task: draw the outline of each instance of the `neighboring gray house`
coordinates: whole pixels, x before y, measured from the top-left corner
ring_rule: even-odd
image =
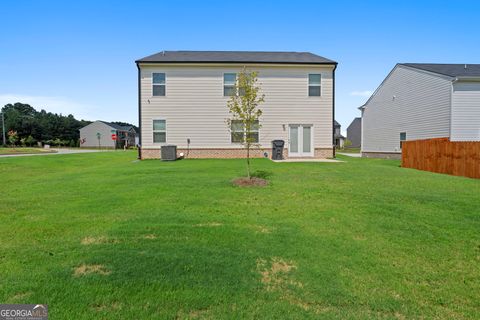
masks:
[[[334,144],[336,148],[343,148],[344,146],[345,138],[341,133],[341,126],[335,119],[334,122]]]
[[[445,137],[453,141],[480,141],[480,64],[438,64],[404,63],[397,64],[365,104],[359,108],[362,112],[362,137],[361,148],[363,156],[372,157],[385,157],[400,158],[402,141]]]
[[[253,52],[231,51],[164,51],[136,61],[138,69],[139,111],[141,158],[160,158],[160,147],[167,144],[176,144],[178,153],[183,152],[191,158],[233,158],[246,156],[241,143],[245,133],[241,124],[235,123],[228,129],[225,122],[232,116],[228,113],[227,103],[231,95],[236,93],[232,91],[238,73],[245,67],[249,70],[258,72],[258,80],[266,101],[259,107],[264,111],[260,121],[260,127],[255,134],[260,148],[252,151],[252,156],[261,157],[271,153],[271,141],[277,139],[285,140],[284,157],[308,157],[325,158],[333,156],[334,82],[334,74],[337,63],[323,57],[307,52]]]
[[[123,126],[116,124],[98,120],[80,129],[80,147],[99,148],[121,148],[135,146],[135,142],[136,132],[133,126]],[[116,140],[112,140],[112,135],[115,135]]]
[[[362,122],[360,117],[356,117],[351,123],[348,127],[347,130],[347,138],[351,143],[350,147],[353,148],[360,148],[361,146],[361,122]]]

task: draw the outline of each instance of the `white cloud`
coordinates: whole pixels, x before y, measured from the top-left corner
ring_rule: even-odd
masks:
[[[78,119],[93,120],[99,119],[106,114],[99,114],[98,110],[103,110],[93,105],[89,105],[76,102],[64,97],[48,96],[35,96],[11,94],[0,94],[0,110],[5,104],[19,102],[29,104],[38,111],[44,109],[48,112],[56,113],[65,115],[72,114]]]
[[[350,92],[351,97],[352,96],[356,96],[369,97],[373,94],[373,91],[370,90],[367,90],[363,91],[354,91]]]

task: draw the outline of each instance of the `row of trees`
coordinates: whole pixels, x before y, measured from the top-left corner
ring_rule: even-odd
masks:
[[[38,111],[28,104],[18,103],[13,104],[8,104],[3,107],[0,112],[4,114],[5,124],[6,142],[11,145],[34,146],[39,142],[55,146],[64,146],[75,147],[79,146],[79,129],[91,123],[91,121],[81,120],[77,120],[74,116],[70,114],[66,116],[42,110]],[[124,126],[133,126],[138,133],[138,127],[131,124],[117,121],[112,123],[118,124]],[[3,140],[3,130],[0,130],[0,146]]]
[[[28,104],[18,103],[5,105],[0,111],[4,114],[5,126],[5,131],[8,133],[6,139],[10,144],[32,146],[39,142],[59,146],[75,146],[78,144],[80,128],[92,122],[88,121],[75,119],[73,115],[66,116],[45,111],[45,110],[38,111]],[[0,132],[0,142],[2,137],[3,132]]]

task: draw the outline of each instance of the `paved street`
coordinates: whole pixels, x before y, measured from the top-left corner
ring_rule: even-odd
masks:
[[[112,152],[116,150],[108,150],[86,149],[82,149],[76,148],[76,149],[54,148],[49,149],[57,152],[46,153],[22,154],[14,154],[0,155],[0,158],[5,157],[13,157],[34,156],[44,156],[51,155],[70,154],[84,153],[105,152]]]

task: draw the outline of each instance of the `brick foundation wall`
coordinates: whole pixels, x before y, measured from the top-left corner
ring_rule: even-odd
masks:
[[[399,160],[402,158],[402,154],[401,153],[397,153],[379,152],[362,152],[362,157],[370,158],[374,158],[391,159]]]
[[[177,149],[177,157],[182,152],[186,158],[191,158],[195,159],[200,158],[246,158],[246,151],[240,148],[238,149],[190,149],[187,155],[187,149]],[[255,158],[263,158],[266,151],[269,158],[271,155],[271,149],[251,149],[250,152],[250,157]]]
[[[177,149],[177,158],[181,152],[187,158],[246,158],[246,151],[242,148],[238,148],[236,149],[190,149],[187,156],[187,149]],[[160,149],[141,149],[141,159],[160,159]],[[316,148],[314,154],[314,158],[333,158],[333,148]],[[250,156],[253,158],[263,158],[266,151],[270,159],[272,148],[266,148],[264,149],[254,149],[250,150]],[[288,150],[284,148],[283,153],[284,159],[288,158]]]
[[[326,148],[328,149],[322,148],[316,148],[314,151],[314,158],[333,158],[333,148]]]

